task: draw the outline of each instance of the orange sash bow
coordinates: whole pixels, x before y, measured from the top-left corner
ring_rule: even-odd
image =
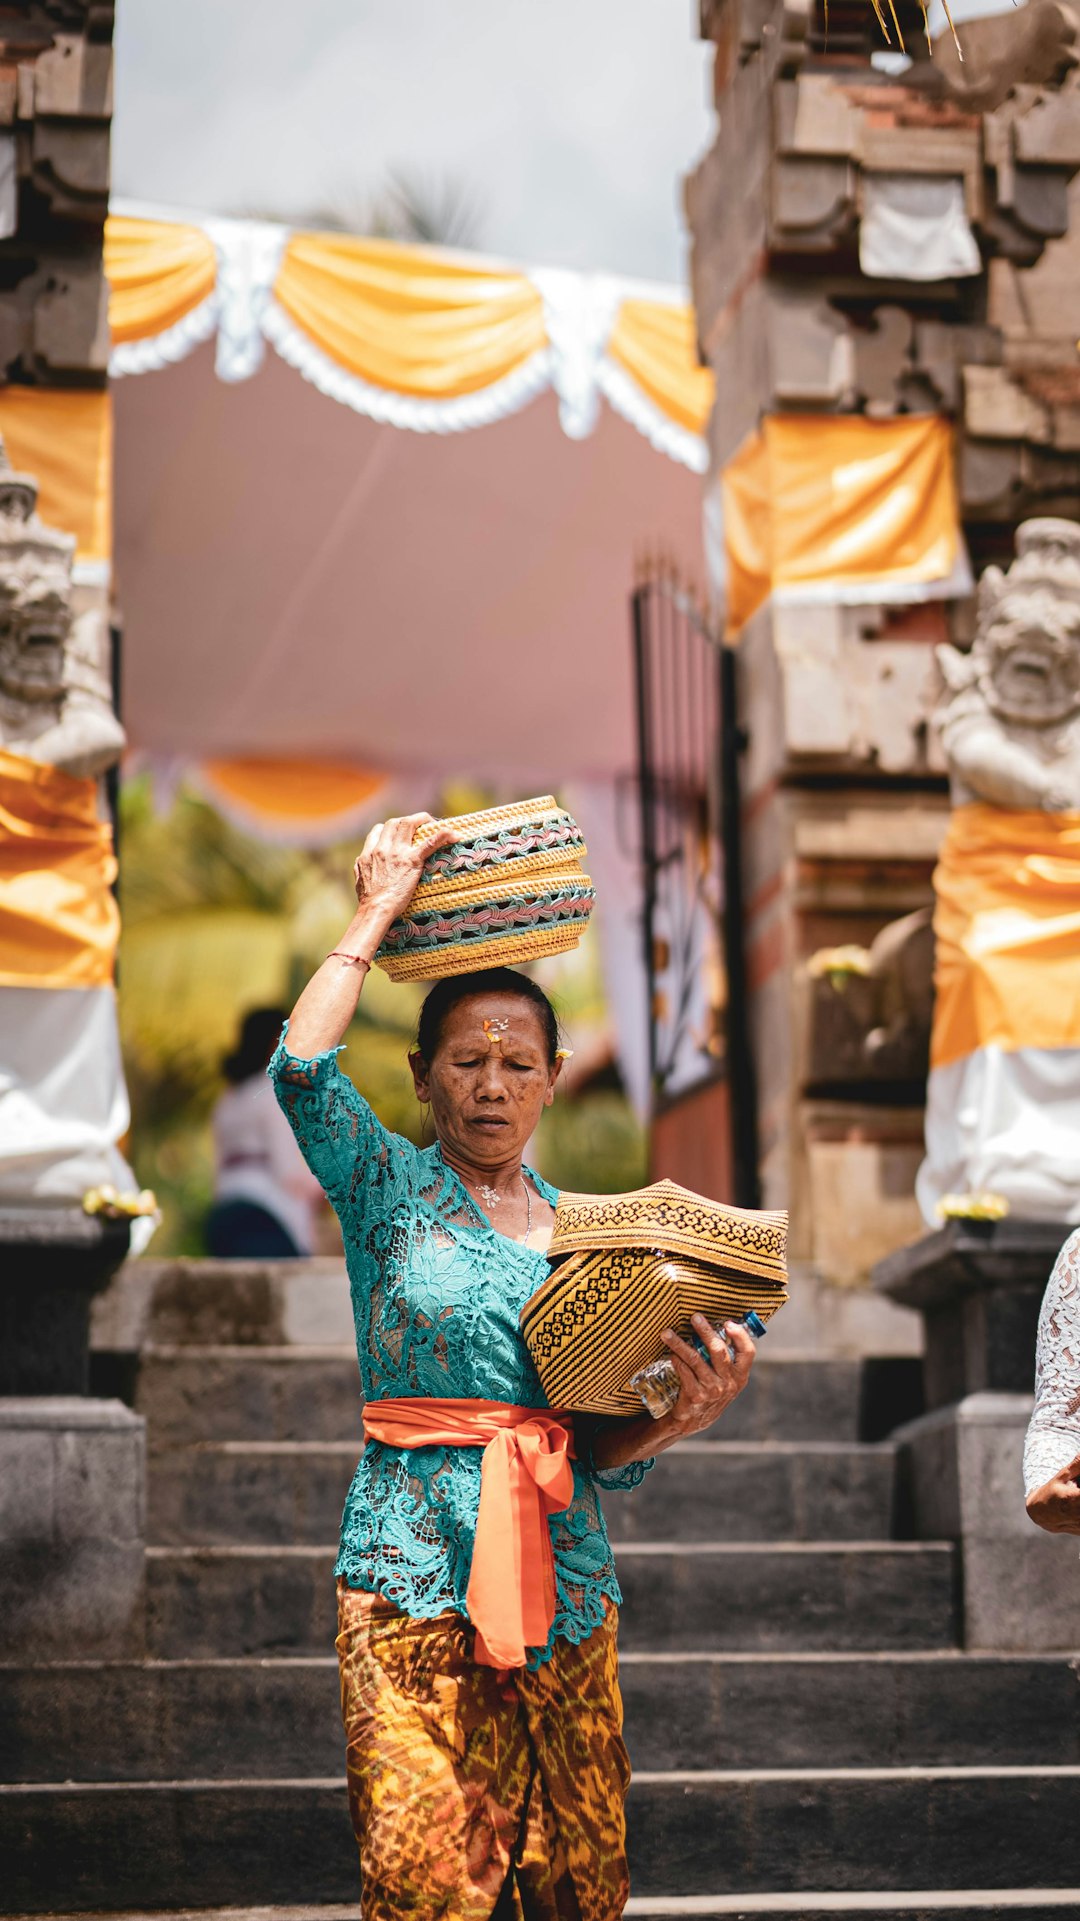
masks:
[[[546,1645],[554,1618],[556,1598],[554,1557],[547,1517],[568,1508],[573,1500],[573,1433],[570,1418],[547,1409],[535,1409],[479,1399],[423,1398],[385,1398],[368,1403],[363,1414],[366,1436],[401,1449],[443,1444],[482,1447],[481,1486],[471,1570],[466,1598],[470,1618],[476,1629],[475,1660],[502,1670],[524,1666],[527,1647]]]

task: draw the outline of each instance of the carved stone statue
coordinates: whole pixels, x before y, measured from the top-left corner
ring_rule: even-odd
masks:
[[[950,772],[954,809],[935,875],[936,987],[926,1121],[927,1156],[919,1175],[918,1197],[929,1222],[946,1194],[960,1198],[990,1191],[1022,1217],[1080,1221],[1080,758],[1080,526],[1061,519],[1037,519],[1017,529],[1017,557],[1006,573],[989,567],[980,583],[976,639],[968,656],[946,647],[938,651],[947,689],[937,720]]]
[[[1080,806],[1080,525],[1056,518],[1024,522],[1017,533],[1017,558],[1006,575],[994,566],[986,570],[979,587],[977,637],[969,655],[943,646],[937,651],[949,694],[936,719],[949,767],[954,805],[979,800],[1005,807],[1062,811]]]
[[[78,589],[73,583],[74,537],[44,525],[37,515],[38,484],[32,476],[14,472],[0,440],[0,747],[75,775],[98,776],[118,760],[126,740],[112,709],[108,671],[108,618],[103,589]]]

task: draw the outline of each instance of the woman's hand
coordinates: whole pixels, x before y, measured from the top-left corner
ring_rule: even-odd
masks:
[[[707,1352],[704,1356],[671,1330],[663,1335],[680,1380],[680,1393],[676,1405],[663,1420],[664,1427],[672,1431],[673,1438],[683,1438],[710,1427],[747,1384],[756,1353],[755,1342],[744,1325],[727,1321],[724,1329],[734,1354],[704,1315],[696,1313],[690,1319]]]
[[[301,994],[290,1017],[288,1047],[291,1054],[303,1061],[340,1044],[354,1016],[363,984],[376,953],[392,921],[408,907],[427,857],[454,841],[455,830],[444,825],[418,843],[415,837],[418,829],[432,822],[432,815],[423,812],[374,825],[353,868],[358,904],[352,922]]]
[[[405,911],[415,891],[425,862],[434,852],[453,843],[455,831],[447,825],[420,840],[416,838],[419,829],[432,823],[432,815],[423,812],[374,824],[354,867],[355,890],[360,907],[376,913],[387,924]]]
[[[1073,1461],[1043,1486],[1035,1491],[1026,1499],[1027,1514],[1037,1526],[1052,1533],[1080,1535],[1080,1454]]]

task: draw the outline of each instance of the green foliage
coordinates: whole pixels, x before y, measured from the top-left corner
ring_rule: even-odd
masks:
[[[622,1094],[613,1090],[597,1090],[574,1100],[557,1099],[540,1126],[538,1158],[543,1174],[557,1186],[590,1193],[624,1192],[647,1184],[647,1135]]]
[[[204,1252],[201,1229],[214,1188],[210,1115],[221,1086],[220,1066],[244,1013],[259,1005],[291,1006],[305,982],[338,939],[353,910],[353,845],[313,853],[264,843],[238,832],[201,799],[184,790],[166,815],[154,815],[148,783],[140,778],[125,785],[121,802],[121,897],[120,1022],[133,1115],[131,1155],[139,1182],[155,1189],[165,1217],[151,1248],[154,1254]],[[561,1092],[540,1126],[537,1155],[541,1171],[558,1183],[602,1192],[640,1185],[645,1178],[644,1135],[620,1094],[606,1089],[571,1099]],[[366,981],[358,1016],[347,1034],[344,1064],[388,1127],[419,1142],[423,1120],[406,1062],[422,997],[421,987],[393,983],[375,970]],[[536,970],[574,1045],[597,1043],[607,1026],[594,940]],[[488,797],[463,788],[444,797],[449,812],[487,804]]]

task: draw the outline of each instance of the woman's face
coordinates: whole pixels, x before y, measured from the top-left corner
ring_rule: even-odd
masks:
[[[427,1064],[416,1054],[410,1058],[418,1099],[430,1102],[437,1136],[443,1147],[474,1165],[495,1167],[520,1158],[545,1106],[550,1104],[562,1062],[550,1064],[540,1010],[516,995],[483,994],[462,999],[447,1012],[433,1060]]]

